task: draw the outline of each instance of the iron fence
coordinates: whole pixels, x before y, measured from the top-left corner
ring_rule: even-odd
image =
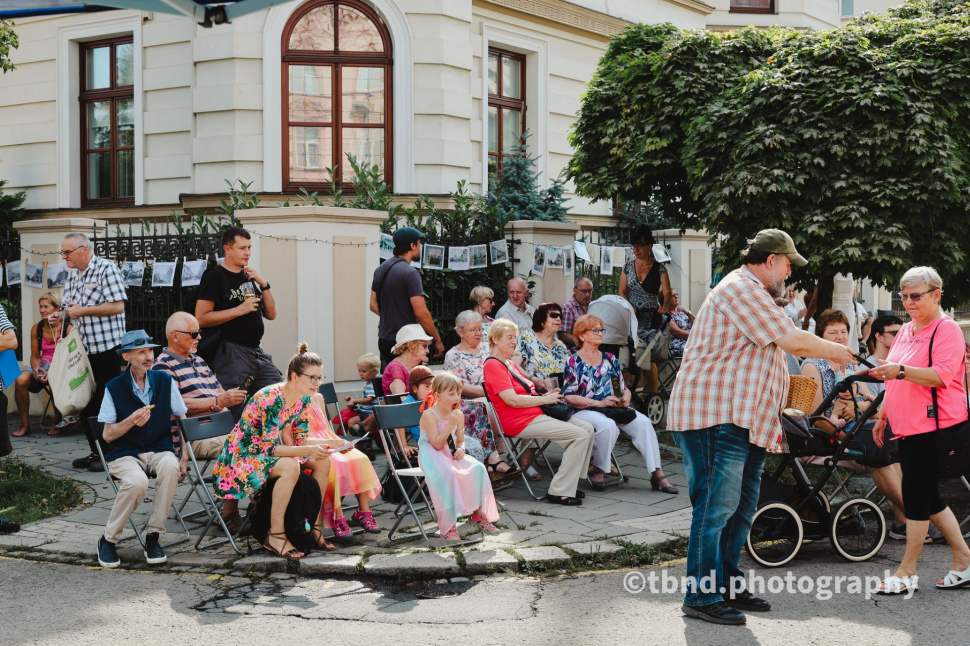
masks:
[[[612,274],[602,274],[599,265],[576,258],[575,263],[576,277],[584,276],[593,283],[593,301],[604,295],[619,294],[619,282],[623,265],[614,265]],[[632,230],[627,227],[612,227],[586,231],[581,231],[577,239],[590,244],[613,247],[630,247]]]
[[[13,286],[7,285],[6,270],[9,263],[21,261],[21,241],[18,233],[8,231],[3,239],[0,239],[0,258],[4,275],[0,277],[0,303],[10,321],[14,326],[18,341],[16,353],[18,360],[23,360],[23,341],[25,337],[20,329],[22,320],[22,292],[19,284]]]
[[[143,329],[159,344],[165,344],[165,326],[169,316],[180,309],[184,298],[191,287],[182,287],[181,268],[184,261],[207,260],[207,266],[215,266],[218,252],[222,249],[221,239],[222,235],[217,224],[210,229],[210,225],[185,227],[180,221],[163,224],[140,222],[129,222],[126,231],[120,225],[111,230],[96,231],[91,239],[95,255],[111,260],[120,265],[129,261],[145,261],[145,269],[141,286],[127,288],[128,299],[125,309],[127,329]],[[153,262],[177,262],[172,286],[152,286]]]

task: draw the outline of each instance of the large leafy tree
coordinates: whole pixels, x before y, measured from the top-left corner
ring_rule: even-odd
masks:
[[[0,20],[0,71],[5,73],[14,69],[14,65],[10,61],[10,54],[12,49],[16,49],[19,45],[19,41],[17,36],[13,29],[13,24],[5,20]]]
[[[872,13],[842,28],[823,32],[751,31],[725,36],[640,27],[627,30],[618,40],[629,40],[646,31],[662,35],[660,44],[628,52],[623,59],[643,58],[635,74],[618,76],[617,63],[605,57],[583,103],[583,114],[572,135],[578,152],[569,169],[583,194],[596,198],[661,199],[675,225],[708,230],[719,239],[717,263],[722,270],[733,267],[747,239],[760,228],[777,227],[790,231],[810,265],[796,275],[801,281],[818,280],[824,307],[833,274],[843,271],[891,286],[909,266],[928,263],[942,272],[950,299],[970,296],[970,194],[970,7],[948,0],[930,2],[909,2],[881,16]],[[613,100],[640,85],[640,109],[622,105],[607,115],[600,88],[623,82]],[[625,146],[616,142],[623,131],[633,140]]]

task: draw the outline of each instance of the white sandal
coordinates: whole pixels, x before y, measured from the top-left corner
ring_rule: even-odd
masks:
[[[939,589],[951,589],[958,588],[970,585],[970,567],[962,571],[951,570],[941,581],[943,582],[937,582],[936,587]]]
[[[880,586],[876,591],[877,594],[888,595],[896,595],[905,594],[910,591],[914,591],[918,589],[918,575],[913,575],[909,577],[900,577],[892,576],[884,580]]]

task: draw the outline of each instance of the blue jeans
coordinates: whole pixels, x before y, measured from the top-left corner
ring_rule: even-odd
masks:
[[[758,503],[761,475],[766,455],[766,449],[750,443],[748,430],[732,424],[722,424],[713,427],[674,433],[675,440],[682,452],[693,511],[687,560],[687,577],[694,577],[685,595],[684,604],[697,607],[723,601],[725,593],[731,590],[732,577],[744,577],[738,566],[740,553],[749,532]],[[744,586],[736,584],[733,590],[740,591]]]

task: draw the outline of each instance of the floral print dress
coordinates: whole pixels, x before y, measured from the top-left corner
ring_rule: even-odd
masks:
[[[626,387],[620,366],[616,358],[610,353],[603,352],[599,366],[592,366],[588,364],[577,354],[570,356],[567,362],[565,379],[562,391],[564,396],[575,395],[600,401],[610,396],[615,395],[621,397]],[[612,383],[613,377],[618,377],[620,388],[619,393],[614,393]]]
[[[627,277],[627,293],[628,299],[637,312],[638,330],[638,338],[645,343],[649,343],[649,330],[659,328],[661,319],[655,311],[661,306],[658,295],[662,287],[661,276],[666,273],[666,267],[661,263],[655,262],[642,282],[638,279],[635,264],[635,259],[631,259],[624,266],[623,270]]]
[[[520,332],[518,346],[514,355],[523,357],[522,371],[528,376],[544,379],[550,379],[553,374],[564,372],[569,351],[563,342],[554,336],[554,343],[552,347],[548,347],[539,341],[534,330],[526,329]]]
[[[690,319],[686,311],[682,310],[671,314],[671,321],[675,323],[682,330],[686,332],[690,332],[692,325]],[[682,357],[686,345],[687,339],[675,338],[671,336],[669,347],[669,355],[676,357]]]
[[[298,446],[305,441],[309,428],[309,417],[310,397],[305,396],[290,406],[286,408],[281,383],[264,388],[255,394],[234,429],[229,435],[213,469],[213,488],[217,497],[237,500],[253,496],[262,487],[279,458],[273,455],[274,448],[283,444],[281,430],[292,423],[294,440]],[[298,461],[303,464],[308,458],[299,456]]]
[[[456,375],[464,382],[470,385],[484,387],[483,369],[485,360],[490,356],[489,352],[481,348],[477,354],[467,353],[458,346],[457,345],[445,354],[444,369]],[[481,444],[486,457],[496,450],[493,434],[486,412],[485,403],[472,401],[463,398],[460,403],[460,408],[464,414],[465,426],[465,434],[478,440]]]

